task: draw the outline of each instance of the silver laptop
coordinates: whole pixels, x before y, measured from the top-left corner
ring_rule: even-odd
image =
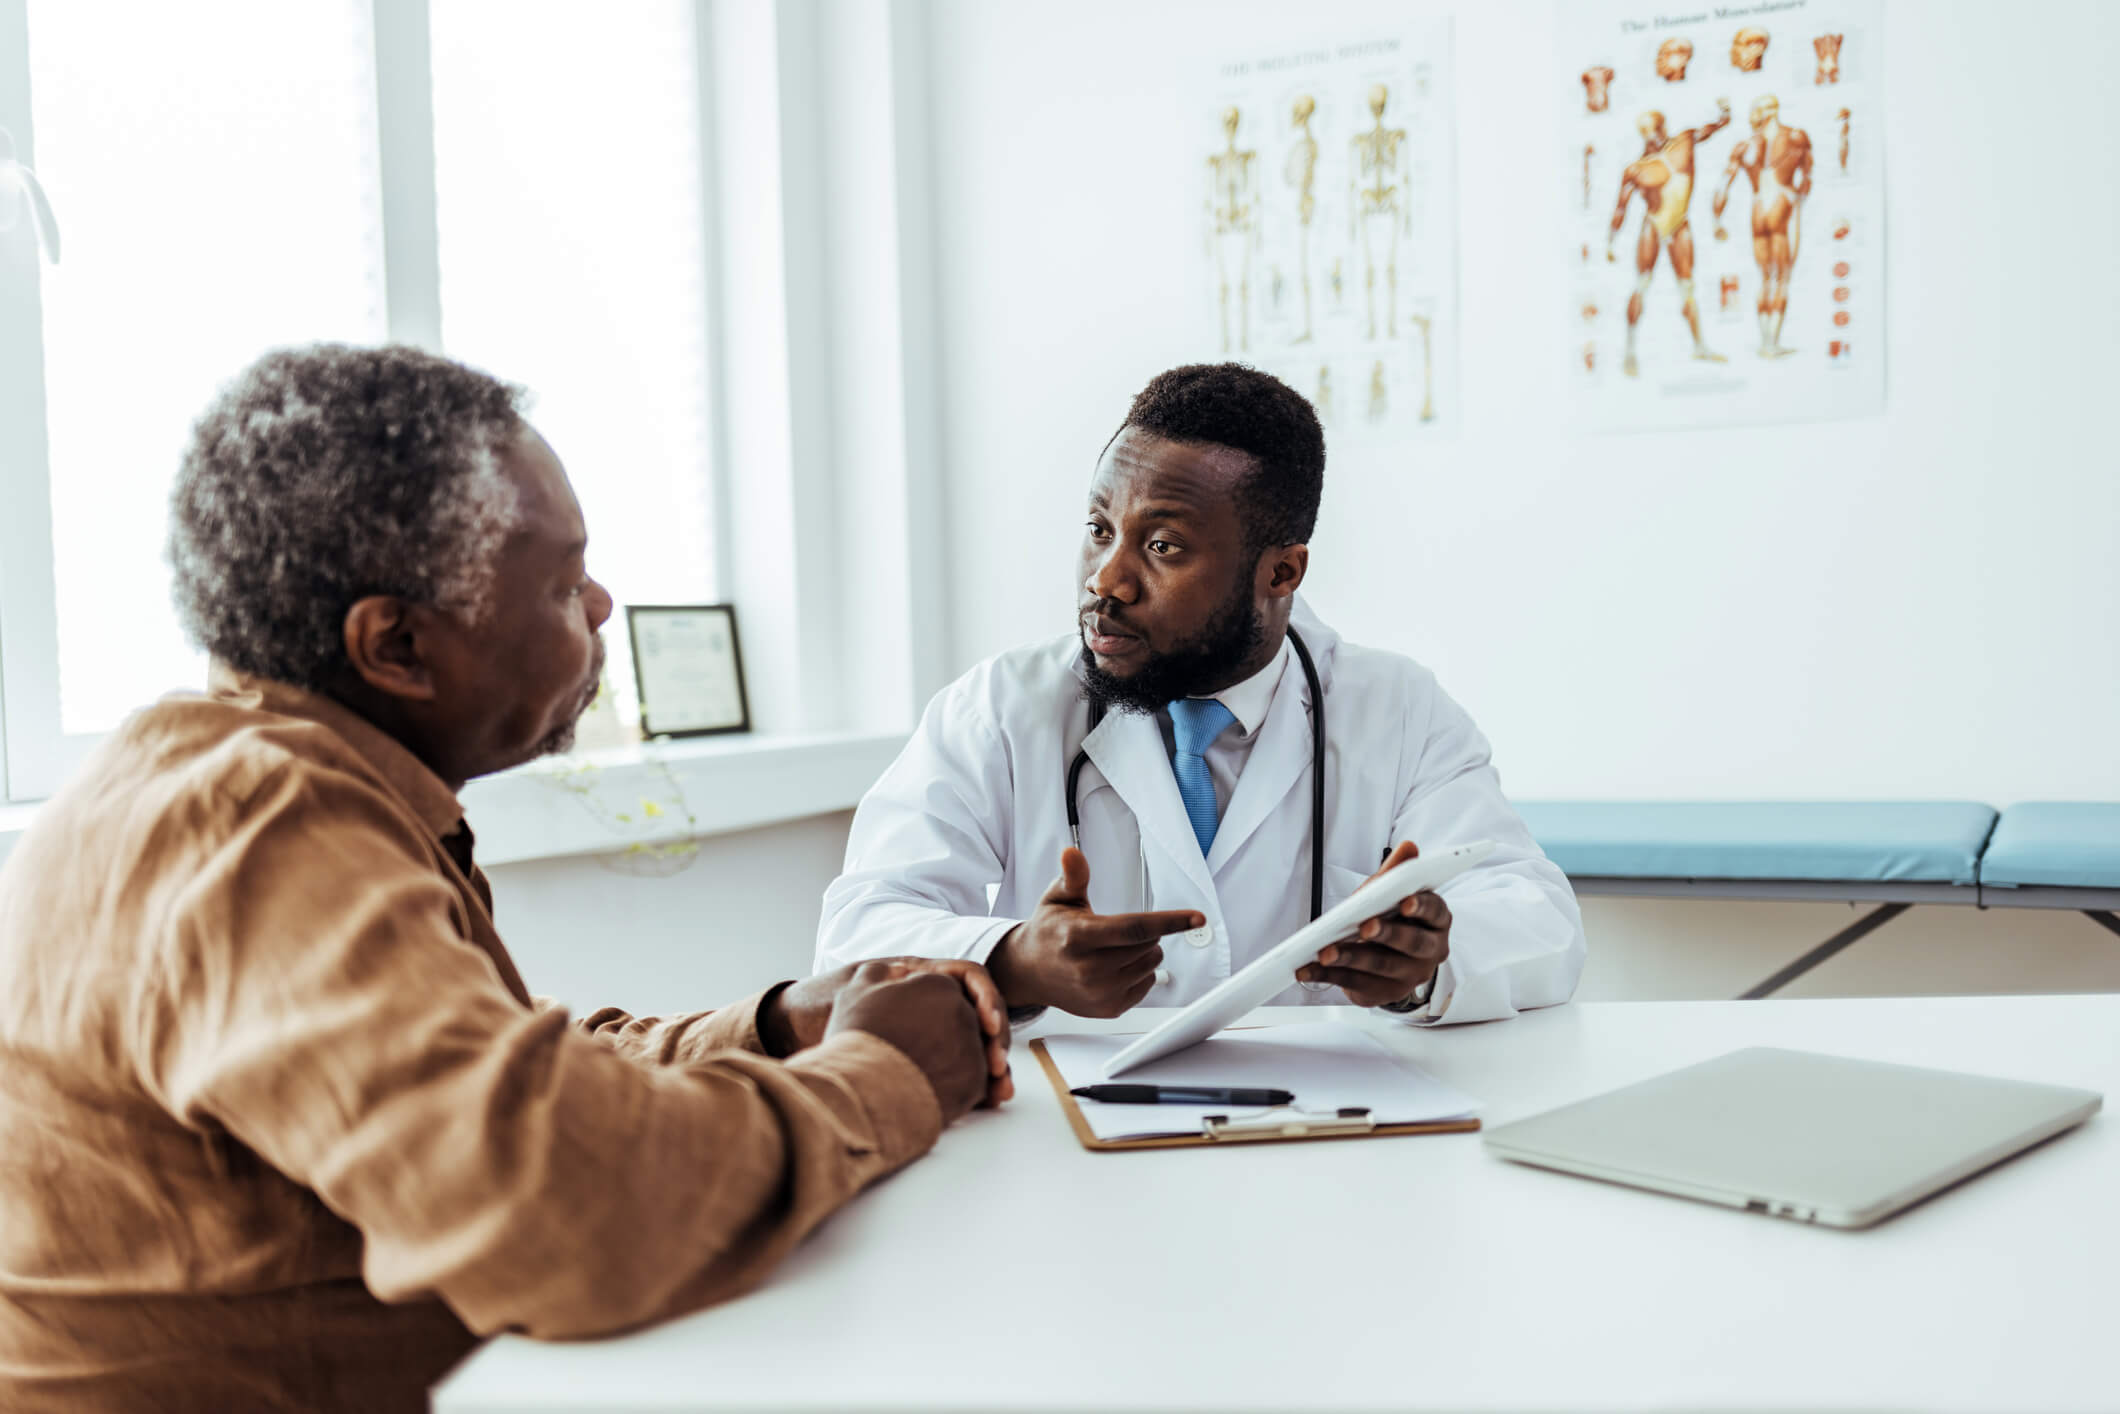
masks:
[[[1772,1048],[1753,1047],[1485,1132],[1487,1149],[1519,1162],[1802,1221],[1848,1228],[1866,1227],[2089,1118],[2103,1103],[2095,1092]]]

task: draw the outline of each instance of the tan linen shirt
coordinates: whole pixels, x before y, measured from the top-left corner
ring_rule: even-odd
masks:
[[[604,1010],[578,1023],[531,998],[493,927],[489,894],[452,792],[396,741],[327,699],[216,669],[210,695],[170,697],[130,719],[39,814],[0,872],[0,1410],[423,1410],[428,1387],[488,1333],[592,1337],[700,1307],[749,1288],[809,1230],[866,1184],[930,1148],[942,1121],[926,1078],[898,1049],[850,1032],[783,1062],[762,1054],[755,999],[721,1011],[659,1020]]]

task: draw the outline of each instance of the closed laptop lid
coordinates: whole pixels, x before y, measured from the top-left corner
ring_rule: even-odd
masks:
[[[1773,1211],[1791,1207],[1820,1221],[1851,1225],[1875,1220],[2089,1116],[2102,1101],[2095,1092],[1774,1048],[1751,1048],[1487,1131],[1485,1145],[1505,1157],[1627,1183]]]

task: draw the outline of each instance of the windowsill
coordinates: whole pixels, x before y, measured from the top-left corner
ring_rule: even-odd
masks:
[[[689,840],[758,828],[853,807],[907,740],[904,732],[844,732],[763,735],[748,734],[654,742],[544,760],[471,783],[461,796],[478,840],[478,859],[487,866],[577,855],[682,849]],[[38,805],[0,805],[0,861],[34,819]]]
[[[461,794],[469,820],[478,837],[477,858],[487,866],[556,857],[682,847],[688,840],[762,827],[854,807],[906,742],[905,731],[736,735],[659,741],[548,759],[472,783]]]

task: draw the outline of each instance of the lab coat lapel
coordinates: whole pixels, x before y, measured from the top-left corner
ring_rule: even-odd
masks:
[[[1138,820],[1145,836],[1154,838],[1163,851],[1178,862],[1203,899],[1214,897],[1212,879],[1187,817],[1158,724],[1152,716],[1113,711],[1085,738],[1082,748]]]
[[[1311,759],[1307,684],[1299,663],[1292,658],[1285,666],[1266,717],[1225,810],[1207,861],[1211,873],[1218,873],[1226,861],[1268,820],[1294,785],[1305,775]],[[1289,869],[1307,868],[1307,856],[1298,856],[1289,859]],[[1302,842],[1307,845],[1308,811]]]

